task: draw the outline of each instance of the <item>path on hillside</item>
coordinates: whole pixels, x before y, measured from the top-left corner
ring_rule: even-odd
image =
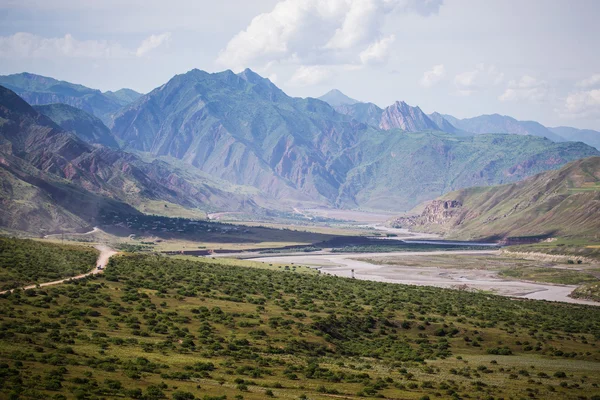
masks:
[[[101,252],[100,253],[97,259],[95,268],[90,271],[86,273],[71,277],[65,278],[60,280],[36,284],[29,285],[22,288],[23,290],[34,289],[38,287],[43,287],[55,285],[63,283],[70,280],[76,280],[84,278],[88,276],[103,273],[104,269],[109,261],[110,257],[118,253],[118,252],[109,247],[105,245],[98,245],[94,247]],[[0,292],[2,294],[16,290],[12,289]]]
[[[90,231],[82,233],[68,233],[69,236],[73,236],[77,235],[78,236],[83,236],[93,234],[100,231],[101,230],[97,227],[92,227],[94,228]],[[59,234],[49,234],[42,237],[45,239],[47,239],[53,236],[57,236],[58,237],[65,234],[57,233]]]

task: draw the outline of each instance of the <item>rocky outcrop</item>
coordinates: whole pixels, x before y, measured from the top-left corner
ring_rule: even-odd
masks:
[[[447,223],[457,216],[458,212],[461,210],[462,204],[456,200],[435,200],[428,203],[422,213],[418,215],[398,218],[392,221],[392,226],[400,228],[406,228],[434,224],[442,225]]]
[[[424,131],[429,130],[439,130],[439,127],[418,107],[412,107],[404,102],[397,102],[386,108],[383,112],[379,126],[382,129],[387,130],[397,128],[410,132]]]

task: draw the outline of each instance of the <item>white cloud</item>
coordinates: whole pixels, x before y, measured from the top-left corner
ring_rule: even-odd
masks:
[[[144,55],[150,51],[157,48],[166,43],[170,40],[171,36],[171,32],[166,32],[166,33],[155,35],[154,34],[145,39],[137,49],[136,52],[136,56],[140,57]]]
[[[561,116],[571,118],[600,118],[600,88],[587,91],[581,91],[572,93],[567,96],[565,102],[563,109],[559,111]]]
[[[20,32],[9,36],[0,37],[0,57],[5,58],[55,58],[59,57],[82,58],[113,58],[126,57],[128,53],[119,43],[102,40],[91,40],[81,41],[74,38],[71,34],[67,34],[63,37],[53,38],[46,38],[29,33],[24,32]]]
[[[171,34],[152,35],[143,41],[137,50],[131,50],[124,47],[119,42],[103,40],[79,40],[67,33],[64,37],[47,38],[25,32],[20,32],[9,36],[0,36],[0,58],[37,59],[78,58],[104,59],[113,58],[126,58],[143,55],[166,42]]]
[[[366,49],[361,52],[359,56],[362,64],[366,65],[371,64],[380,64],[385,62],[389,56],[389,50],[390,46],[394,43],[395,39],[395,35],[391,35],[369,45]]]
[[[444,79],[446,72],[445,68],[443,64],[439,64],[432,67],[432,69],[424,73],[422,78],[419,83],[424,87],[429,88],[435,85]]]
[[[315,85],[321,83],[325,81],[333,76],[333,71],[332,67],[328,66],[300,66],[295,72],[290,80],[290,84],[296,86],[308,86]]]
[[[548,86],[546,82],[525,74],[519,81],[513,80],[510,81],[507,88],[502,95],[498,96],[500,101],[515,101],[522,100],[536,102],[544,100],[548,94]]]
[[[494,65],[485,66],[487,65],[480,63],[472,70],[461,73],[456,75],[454,81],[458,95],[467,96],[492,86],[500,84],[504,78],[504,74],[498,71]]]
[[[382,29],[387,16],[395,12],[414,12],[425,16],[438,11],[442,0],[423,1],[419,0],[280,0],[271,11],[256,16],[244,30],[236,34],[219,54],[217,61],[220,65],[238,70],[251,66],[256,68],[273,61],[281,63],[293,63],[301,65],[332,65],[380,62],[385,60],[389,47],[393,41],[393,36],[384,37]]]
[[[593,74],[592,76],[586,79],[582,80],[577,83],[577,86],[585,88],[596,87],[600,86],[600,74]]]

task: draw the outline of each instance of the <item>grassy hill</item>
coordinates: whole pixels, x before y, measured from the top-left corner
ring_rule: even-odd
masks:
[[[513,184],[488,187],[476,187],[452,192],[425,206],[425,210],[418,216],[400,218],[395,221],[395,225],[420,230],[444,233],[449,237],[470,238],[499,238],[525,236],[561,236],[597,239],[600,229],[600,157],[591,157],[586,159],[575,161],[558,170],[545,172]]]
[[[294,399],[369,398],[409,399],[444,398],[541,398],[546,399],[587,398],[598,392],[600,363],[600,325],[597,307],[517,300],[485,294],[372,282],[290,272],[225,266],[149,255],[129,255],[112,258],[103,275],[60,286],[0,296],[0,366],[2,398],[258,399],[270,398]]]
[[[37,241],[0,237],[0,283],[0,291],[26,286],[32,284],[47,282],[69,277],[88,272],[95,266],[98,253],[95,249],[89,247],[43,243]]]

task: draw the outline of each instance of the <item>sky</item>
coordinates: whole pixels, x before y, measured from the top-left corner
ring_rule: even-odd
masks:
[[[291,96],[318,97],[334,87],[359,101],[369,101],[384,107],[398,100],[419,106],[426,112],[438,111],[461,118],[497,113],[523,120],[536,120],[547,126],[563,125],[600,130],[600,55],[598,51],[600,0],[582,0],[235,0],[0,0],[0,74],[31,72],[103,90],[115,90],[125,87],[146,93],[168,81],[173,76],[196,68],[212,72],[230,69],[236,72],[249,68],[270,79]]]

